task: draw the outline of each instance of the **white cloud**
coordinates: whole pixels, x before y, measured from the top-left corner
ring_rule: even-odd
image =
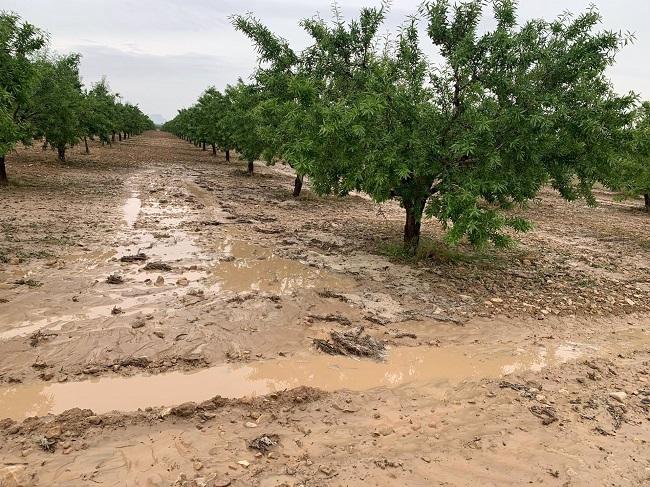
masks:
[[[319,12],[323,18],[330,18],[330,0],[316,0],[309,2],[293,0],[2,0],[2,9],[16,11],[27,20],[51,33],[53,47],[60,52],[78,51],[83,54],[82,73],[87,81],[95,81],[105,74],[113,87],[131,101],[136,102],[146,111],[172,117],[178,108],[192,103],[204,88],[212,84],[220,87],[241,77],[247,78],[255,66],[255,56],[247,39],[231,27],[228,17],[234,13],[254,12],[274,30],[300,48],[306,44],[307,38],[298,25],[299,20]],[[630,30],[636,32],[637,42],[623,51],[616,66],[610,71],[618,91],[634,90],[650,98],[650,26],[646,23],[650,15],[650,3],[645,0],[595,0],[605,17],[604,27],[614,30]],[[522,0],[519,13],[521,20],[533,17],[553,17],[565,10],[583,11],[593,0]],[[406,15],[416,10],[420,0],[395,0],[385,28],[393,30],[403,21]],[[340,0],[341,9],[346,16],[353,16],[361,6],[379,5],[379,0]]]

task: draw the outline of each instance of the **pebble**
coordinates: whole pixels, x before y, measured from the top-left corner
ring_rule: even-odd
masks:
[[[246,460],[241,460],[237,462],[240,465],[246,468],[248,468],[250,464],[251,463]]]
[[[246,422],[245,425],[245,427],[250,428],[254,428],[258,427],[257,423],[253,422]]]

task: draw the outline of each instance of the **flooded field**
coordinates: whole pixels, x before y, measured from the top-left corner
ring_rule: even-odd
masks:
[[[650,337],[648,257],[638,242],[646,221],[633,214],[626,239],[627,257],[612,251],[610,237],[584,223],[583,209],[545,197],[537,226],[520,248],[491,258],[459,256],[409,263],[386,255],[384,240],[399,234],[399,207],[375,204],[361,197],[325,202],[310,193],[294,201],[287,192],[292,180],[286,168],[260,168],[253,182],[235,162],[228,164],[157,131],[107,151],[92,174],[67,166],[65,177],[79,186],[77,200],[52,181],[39,190],[47,204],[36,204],[30,186],[12,188],[3,195],[15,217],[3,217],[2,253],[16,244],[13,228],[22,220],[22,254],[11,254],[0,267],[0,482],[19,471],[30,475],[34,485],[359,485],[431,485],[431,480],[461,486],[467,472],[493,486],[534,482],[556,485],[636,485],[647,475]],[[356,354],[328,355],[316,343],[334,344],[342,335],[360,340],[348,345],[381,344],[383,360]],[[25,178],[40,178],[51,170],[38,151],[23,151]],[[279,440],[263,455],[249,445],[264,434]],[[616,222],[625,206],[604,202],[601,213]],[[607,451],[608,470],[599,460],[584,461],[590,451]],[[563,225],[546,215],[549,207],[568,215]],[[54,453],[42,449],[43,442],[54,445]],[[126,154],[136,162],[120,166]],[[139,162],[147,154],[156,164]]]

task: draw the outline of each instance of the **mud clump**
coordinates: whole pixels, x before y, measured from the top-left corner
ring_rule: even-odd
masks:
[[[13,282],[15,283],[13,284],[20,285],[24,285],[33,288],[41,287],[42,283],[33,279],[28,279],[22,278]]]
[[[556,413],[555,409],[549,406],[532,405],[529,409],[532,414],[542,420],[542,425],[549,425],[559,420]]]
[[[125,283],[123,277],[117,274],[112,274],[107,277],[106,282],[106,283],[114,285]]]
[[[318,350],[331,355],[337,355],[352,356],[372,358],[376,360],[384,360],[386,353],[386,348],[384,343],[364,333],[364,327],[360,327],[342,333],[335,331],[330,331],[330,339],[314,339],[313,344]]]
[[[127,255],[120,258],[120,261],[125,263],[129,263],[140,262],[148,260],[148,256],[145,253],[139,252],[137,254],[131,255]]]
[[[170,265],[163,262],[151,262],[146,264],[143,268],[144,271],[171,271],[172,267]]]
[[[43,332],[42,330],[38,330],[38,331],[32,334],[29,338],[31,347],[36,347],[42,342],[47,340],[51,338],[57,337],[59,335],[57,333],[49,332]]]

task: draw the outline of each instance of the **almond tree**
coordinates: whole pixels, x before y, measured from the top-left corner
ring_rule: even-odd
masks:
[[[497,0],[492,3],[496,29],[480,34],[478,26],[484,14],[484,0],[466,1],[451,7],[447,0],[425,2],[420,12],[427,25],[428,37],[441,54],[441,61],[434,65],[424,56],[418,37],[418,19],[412,18],[402,27],[394,42],[380,43],[376,36],[385,16],[385,9],[364,9],[358,19],[347,24],[338,16],[331,25],[317,18],[302,22],[315,42],[300,55],[306,85],[317,93],[311,109],[320,128],[294,132],[294,147],[312,156],[306,171],[318,192],[344,194],[353,190],[365,192],[379,202],[395,198],[405,209],[404,243],[412,251],[419,243],[422,216],[436,217],[447,230],[447,240],[455,243],[466,237],[472,245],[507,245],[512,241],[508,230],[525,231],[531,226],[523,219],[514,217],[504,210],[532,199],[544,185],[551,185],[566,199],[583,197],[592,202],[591,186],[606,177],[630,118],[635,95],[616,96],[605,73],[627,38],[609,31],[596,31],[601,15],[593,8],[575,17],[566,14],[552,21],[533,20],[517,25],[515,1]],[[260,53],[270,53],[272,62],[281,63],[281,53],[264,50],[264,43],[254,36]],[[294,72],[285,75],[295,80]]]
[[[645,210],[650,212],[650,102],[646,102],[636,111],[634,121],[630,129],[630,140],[628,148],[622,155],[619,164],[614,167],[613,181],[608,185],[616,190],[622,191],[625,197],[644,197]]]
[[[0,12],[0,184],[7,182],[7,176],[5,162],[6,154],[13,150],[17,141],[27,143],[31,140],[32,132],[31,122],[35,113],[34,107],[31,103],[37,80],[38,74],[34,62],[35,55],[45,46],[46,40],[44,34],[31,24],[22,21],[19,16],[10,13]]]
[[[57,150],[59,160],[65,161],[66,149],[77,144],[84,133],[84,128],[82,122],[83,100],[82,86],[79,74],[80,55],[76,54],[66,56],[56,57],[51,60],[46,60],[40,63],[41,75],[41,81],[34,96],[34,103],[38,112],[35,119],[38,134],[44,137],[49,144]]]

